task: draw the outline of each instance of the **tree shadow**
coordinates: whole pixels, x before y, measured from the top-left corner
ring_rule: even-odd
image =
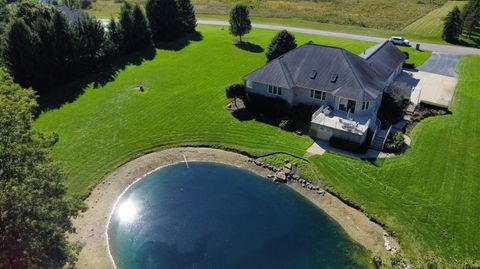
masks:
[[[243,42],[238,42],[234,45],[237,47],[243,50],[248,51],[254,53],[259,53],[264,52],[264,50],[260,45],[256,44],[246,41],[241,41]]]
[[[159,42],[155,44],[156,48],[165,50],[178,51],[179,51],[187,46],[193,41],[198,42],[203,40],[203,35],[199,32],[195,31],[195,32],[190,33],[174,41],[168,42]]]
[[[121,57],[108,66],[96,70],[89,74],[72,82],[58,86],[47,92],[41,93],[38,100],[41,112],[42,111],[59,108],[66,103],[70,103],[77,99],[84,92],[85,88],[91,85],[95,88],[99,88],[112,81],[115,80],[119,72],[125,69],[126,66],[131,65],[141,65],[146,60],[150,60],[154,59],[156,52],[155,48],[151,47],[142,51],[137,52]]]
[[[96,70],[89,74],[72,82],[60,85],[47,92],[41,93],[38,100],[40,108],[40,111],[44,111],[61,107],[64,103],[70,103],[76,100],[84,91],[91,84],[95,89],[103,86],[110,82],[114,81],[117,77],[119,72],[125,69],[129,65],[134,65],[139,66],[145,61],[153,60],[156,55],[156,48],[170,50],[178,51],[186,47],[193,41],[200,41],[204,39],[200,32],[194,32],[183,37],[175,41],[160,44],[155,47],[151,47],[142,51],[132,53],[126,56],[122,56],[109,65]]]

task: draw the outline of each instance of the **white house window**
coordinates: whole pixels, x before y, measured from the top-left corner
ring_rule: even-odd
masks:
[[[247,80],[245,81],[246,83],[246,87],[248,88],[252,88],[253,86],[253,85],[252,81]]]
[[[315,90],[312,89],[310,95],[311,98],[322,100],[326,100],[326,92]]]
[[[272,94],[278,95],[282,95],[282,88],[275,86],[269,85],[268,88],[268,92]]]
[[[368,110],[369,108],[369,103],[367,100],[366,102],[362,102],[362,110]]]

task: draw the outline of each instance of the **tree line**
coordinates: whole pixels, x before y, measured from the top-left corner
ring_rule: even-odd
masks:
[[[459,39],[464,33],[468,38],[472,38],[472,35],[479,30],[480,24],[480,0],[469,0],[462,10],[457,6],[454,7],[452,11],[450,11],[444,20],[444,25],[442,37],[445,40],[449,42],[458,42]]]
[[[1,51],[1,58],[4,65],[15,81],[23,87],[31,87],[41,93],[61,84],[82,76],[96,69],[109,65],[120,56],[125,55],[148,48],[159,42],[170,42],[196,30],[196,20],[194,10],[190,0],[148,0],[145,8],[146,15],[138,4],[132,5],[125,1],[118,19],[111,19],[106,29],[94,17],[84,14],[77,20],[69,22],[63,12],[57,9],[52,5],[33,0],[26,0],[18,3],[8,21],[2,42]]]

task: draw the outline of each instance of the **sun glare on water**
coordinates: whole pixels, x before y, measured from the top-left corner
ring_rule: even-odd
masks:
[[[127,200],[119,205],[117,211],[117,215],[122,222],[130,222],[134,221],[137,215],[138,211],[138,209],[133,201],[129,200]]]

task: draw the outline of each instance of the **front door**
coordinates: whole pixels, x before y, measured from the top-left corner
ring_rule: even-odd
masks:
[[[350,111],[352,113],[356,112],[355,111],[356,102],[353,100],[348,100],[347,105],[347,111]]]

